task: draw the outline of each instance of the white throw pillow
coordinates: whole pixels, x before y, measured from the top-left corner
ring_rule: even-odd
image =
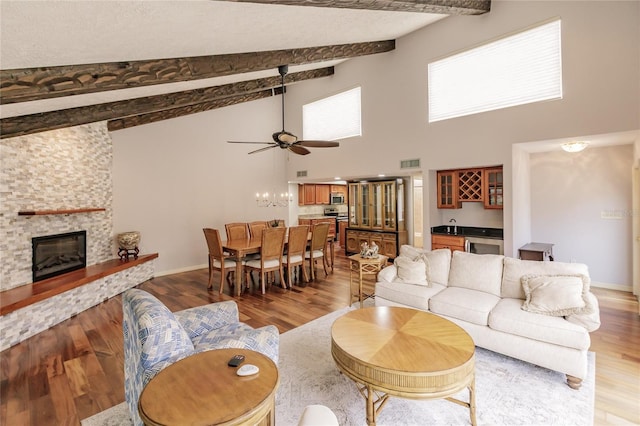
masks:
[[[401,245],[399,253],[399,256],[405,257],[411,259],[411,260],[415,260],[419,257],[425,252],[423,249],[417,248],[413,246],[404,244],[406,245]]]
[[[404,282],[421,285],[430,286],[430,284],[427,279],[425,262],[421,259],[413,261],[412,259],[402,256],[397,256],[394,263],[397,268],[397,272],[398,278],[402,279]]]
[[[451,260],[451,251],[448,249],[438,249],[424,252],[420,257],[425,263],[426,267],[426,274],[429,285],[436,283],[445,286],[448,284],[449,275]]]
[[[589,289],[589,278],[584,275],[526,275],[521,278],[522,285],[525,293],[526,299],[522,306],[523,310],[530,312],[554,316],[565,316],[575,314],[591,313],[594,309],[587,296]]]

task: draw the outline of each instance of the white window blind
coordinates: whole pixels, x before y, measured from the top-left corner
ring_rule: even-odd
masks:
[[[429,64],[428,71],[429,123],[441,120],[545,100],[562,99],[561,20],[551,22]]]
[[[361,87],[352,89],[308,104],[303,105],[303,135],[305,140],[334,140],[356,136],[361,136]]]

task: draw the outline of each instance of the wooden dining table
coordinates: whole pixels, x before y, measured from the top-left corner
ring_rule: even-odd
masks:
[[[244,239],[226,240],[222,241],[222,246],[223,250],[231,254],[231,258],[236,261],[236,267],[234,280],[236,295],[240,296],[242,289],[242,272],[243,267],[242,263],[242,259],[246,256],[250,254],[260,253],[261,243],[262,243],[261,238],[252,238],[248,239]],[[334,256],[334,235],[329,235],[327,239],[330,255],[325,255],[325,263],[332,268],[331,269],[333,272]],[[310,231],[308,235],[308,240],[311,240],[312,233]],[[286,238],[285,240],[285,248],[286,246]]]

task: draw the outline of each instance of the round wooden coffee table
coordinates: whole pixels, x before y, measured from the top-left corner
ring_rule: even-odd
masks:
[[[337,319],[332,326],[332,355],[340,371],[355,381],[366,400],[367,421],[368,425],[375,425],[376,417],[390,396],[414,399],[444,398],[469,408],[471,424],[475,425],[475,345],[470,336],[459,326],[439,316],[422,311],[398,307],[372,307],[351,311]],[[466,387],[469,391],[469,403],[450,397]]]
[[[143,422],[148,425],[175,425],[179,424],[204,425],[275,424],[275,396],[279,381],[277,366],[271,359],[260,353],[244,349],[221,349],[203,352],[183,359],[169,366],[156,375],[145,387],[139,399],[138,410]],[[240,377],[236,375],[237,368],[227,366],[227,362],[234,354],[241,354],[245,356],[244,364],[253,364],[259,367],[259,373],[251,376]]]

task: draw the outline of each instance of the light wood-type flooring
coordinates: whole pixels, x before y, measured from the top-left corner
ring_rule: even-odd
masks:
[[[79,425],[81,420],[124,401],[122,317],[121,300],[119,295],[7,350],[0,353],[0,425]],[[241,320],[255,327],[274,323],[282,333],[347,305],[349,276],[346,258],[338,253],[335,271],[326,278],[320,268],[318,280],[303,287],[296,286],[290,291],[272,285],[263,296],[257,287],[237,298],[231,296],[228,288],[219,296],[217,285],[210,291],[206,290],[207,269],[154,278],[138,287],[155,295],[173,311],[223,300],[236,300],[239,305]],[[596,352],[596,388],[594,424],[640,424],[640,320],[637,300],[629,293],[599,289],[593,289],[600,300],[602,327],[592,334],[592,351]]]

